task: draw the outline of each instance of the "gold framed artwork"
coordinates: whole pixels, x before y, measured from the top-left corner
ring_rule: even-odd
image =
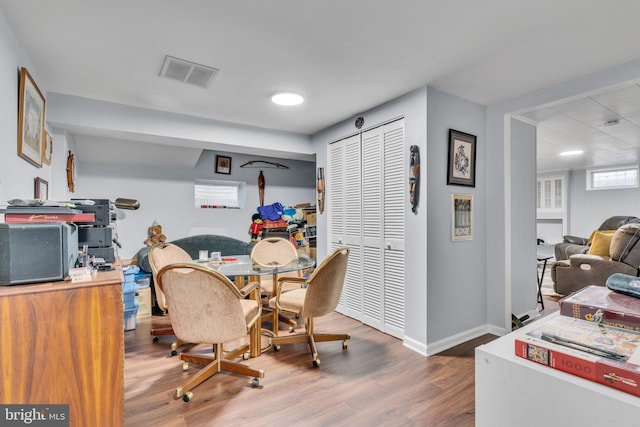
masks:
[[[26,68],[22,68],[20,74],[19,92],[18,137],[18,155],[38,168],[42,166],[45,140],[44,135],[45,107],[45,100]]]
[[[469,194],[452,194],[451,219],[451,237],[452,241],[456,241],[473,240],[474,226],[473,221],[474,214],[473,195]]]
[[[34,198],[37,199],[48,200],[48,181],[38,177],[36,177],[35,180]]]
[[[44,144],[42,162],[42,163],[47,165],[51,165],[52,153],[52,136],[45,129],[44,134],[45,135]]]

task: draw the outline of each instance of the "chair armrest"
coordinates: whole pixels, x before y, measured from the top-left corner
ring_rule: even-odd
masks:
[[[587,245],[588,241],[588,239],[586,238],[568,235],[564,235],[566,236],[563,236],[563,241],[566,243],[570,243],[580,245]]]
[[[597,255],[585,254],[574,254],[569,257],[569,267],[574,268],[580,268],[585,265],[589,265],[593,268],[602,268],[614,262],[608,257],[601,256]],[[587,268],[582,268],[583,270]]]
[[[307,282],[305,281],[307,280],[302,277],[280,277],[279,279],[278,277],[278,282]]]
[[[240,290],[241,295],[245,297],[249,295],[252,291],[259,290],[260,284],[259,282],[250,282],[250,283],[241,289]]]

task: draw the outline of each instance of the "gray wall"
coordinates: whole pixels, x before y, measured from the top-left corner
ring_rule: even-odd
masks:
[[[74,198],[100,198],[114,200],[119,197],[137,199],[142,207],[136,211],[117,210],[118,218],[116,224],[120,242],[123,246],[118,253],[123,258],[130,258],[142,247],[147,235],[147,229],[155,221],[162,225],[168,241],[195,234],[219,234],[246,241],[250,239],[249,230],[251,218],[259,204],[257,181],[259,173],[262,169],[266,180],[265,195],[265,204],[279,202],[286,206],[304,203],[315,204],[315,163],[262,157],[231,153],[223,153],[205,150],[195,168],[165,168],[109,165],[80,163],[78,173],[80,177]],[[199,209],[194,206],[194,179],[222,180],[246,182],[246,200],[244,209]],[[214,174],[216,153],[232,157],[232,175]],[[247,160],[266,160],[287,165],[290,169],[261,168],[239,168]]]
[[[427,338],[427,270],[431,265],[426,256],[427,250],[428,233],[426,225],[427,211],[430,201],[427,196],[427,188],[428,176],[427,169],[423,168],[421,173],[420,202],[417,214],[413,214],[407,202],[405,209],[405,281],[405,345],[421,353],[426,354],[432,351],[427,349],[427,342],[433,341]],[[420,147],[422,165],[427,165],[427,88],[420,88],[392,101],[360,114],[365,118],[364,130],[395,118],[405,117],[405,152],[408,164],[410,145],[416,145]],[[317,166],[326,167],[328,144],[344,137],[357,133],[354,123],[356,116],[312,136],[312,140],[315,146]],[[326,255],[328,244],[326,213],[318,216],[318,233],[326,239],[318,239],[318,257]],[[409,176],[405,166],[405,177]],[[327,189],[332,184],[327,181]]]
[[[519,219],[513,217],[512,206],[517,186],[519,172],[535,161],[535,156],[530,159],[523,159],[512,158],[510,154],[513,147],[510,122],[510,115],[539,106],[550,105],[556,102],[601,89],[640,79],[640,61],[635,61],[594,73],[520,96],[488,107],[487,112],[487,150],[492,154],[487,159],[487,186],[492,189],[487,194],[487,235],[492,237],[487,242],[487,264],[492,267],[487,269],[487,302],[488,324],[498,326],[503,325],[504,331],[510,330],[511,294],[527,295],[530,291],[530,282],[517,282],[512,280],[512,271],[526,271],[532,267],[530,257],[521,255],[529,253],[528,242],[535,241],[535,231],[523,230],[523,236],[512,240],[512,222]],[[535,193],[535,186],[531,185],[532,198]],[[530,304],[535,308],[535,298]]]
[[[426,171],[428,181],[427,192],[429,200],[427,224],[429,238],[427,247],[428,277],[427,308],[428,342],[435,342],[457,334],[467,334],[475,328],[486,323],[486,274],[487,262],[485,253],[486,237],[485,227],[486,221],[486,158],[489,153],[486,142],[486,107],[429,87],[428,92],[428,143]],[[476,154],[476,188],[447,185],[448,141],[449,128],[477,136]],[[472,194],[474,204],[474,235],[471,241],[451,241],[451,200],[452,194]]]
[[[586,170],[578,170],[570,172],[568,185],[569,209],[568,234],[573,235],[587,237],[607,218],[619,215],[640,217],[640,189],[636,188],[630,189],[603,190],[591,191],[586,191]]]
[[[536,308],[537,294],[536,251],[536,162],[531,160],[536,158],[536,126],[518,120],[512,119],[510,123],[511,127],[511,165],[517,165],[517,170],[513,170],[511,182],[511,226],[512,246],[519,249],[517,256],[520,263],[519,267],[511,270],[512,283],[518,284],[517,291],[513,292],[511,298],[512,312],[520,316]]]

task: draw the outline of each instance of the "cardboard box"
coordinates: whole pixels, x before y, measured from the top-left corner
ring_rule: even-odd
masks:
[[[317,224],[316,220],[316,213],[314,212],[312,213],[308,213],[305,215],[306,219],[305,217],[308,226],[315,225]]]
[[[138,290],[136,297],[139,304],[137,313],[136,318],[142,318],[151,316],[152,303],[151,298],[151,287],[146,287]]]

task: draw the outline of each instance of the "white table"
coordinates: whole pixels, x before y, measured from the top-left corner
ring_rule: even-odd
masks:
[[[539,327],[544,318],[484,345],[477,347],[475,353],[475,381],[476,427],[579,426],[640,426],[640,398],[570,374],[517,357],[514,351],[514,335]],[[559,315],[555,312],[547,318]]]

